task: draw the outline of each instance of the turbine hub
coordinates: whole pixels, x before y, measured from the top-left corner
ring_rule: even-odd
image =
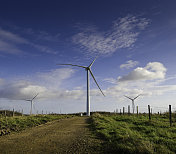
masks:
[[[91,69],[88,67],[85,68],[86,72],[87,71]]]

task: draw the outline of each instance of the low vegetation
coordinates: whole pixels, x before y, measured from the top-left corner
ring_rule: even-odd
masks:
[[[170,127],[168,115],[167,114],[163,115],[152,115],[152,120],[149,121],[148,116],[146,115],[139,115],[138,117],[135,115],[111,115],[93,114],[92,119],[92,126],[96,133],[104,140],[106,144],[104,146],[109,153],[176,153],[176,126],[174,119],[173,121],[172,127]],[[173,120],[174,118],[175,120],[175,115],[173,113]]]
[[[35,116],[22,116],[6,117],[1,117],[0,120],[0,136],[8,134],[15,131],[16,132],[23,130],[29,127],[32,127],[40,125],[50,121],[57,120],[70,117],[73,115],[37,115]]]

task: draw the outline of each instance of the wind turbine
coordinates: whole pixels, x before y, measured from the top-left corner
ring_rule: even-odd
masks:
[[[124,96],[132,101],[133,115],[134,113],[135,108],[134,101],[134,100],[138,98],[141,94],[140,94],[134,98],[130,98],[130,97],[124,95]]]
[[[105,96],[103,92],[99,86],[91,70],[91,68],[96,59],[97,58],[95,58],[90,65],[86,67],[86,66],[77,65],[69,64],[56,64],[59,65],[67,65],[79,67],[84,68],[87,72],[87,116],[90,116],[90,92],[89,77],[89,71],[91,75],[99,89],[103,95],[104,96]]]
[[[31,99],[26,100],[26,101],[30,101],[31,102],[31,106],[30,115],[32,115],[33,100],[38,96],[39,93],[36,95]]]

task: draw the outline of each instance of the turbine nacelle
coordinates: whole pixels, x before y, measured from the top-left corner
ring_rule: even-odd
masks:
[[[85,71],[89,71],[90,69],[91,68],[87,67],[86,66]]]

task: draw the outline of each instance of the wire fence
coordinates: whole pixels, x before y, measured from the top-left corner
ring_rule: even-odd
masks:
[[[173,108],[170,104],[168,107],[150,106],[151,105],[146,106],[139,106],[141,107],[137,106],[132,106],[132,108],[131,109],[129,104],[127,108],[123,107],[119,109],[114,110],[115,115],[116,114],[123,115],[135,115],[139,117],[141,116],[145,116],[149,120],[155,120],[170,123],[170,126],[172,126],[172,124],[176,122],[176,109],[175,105]],[[140,112],[140,110],[144,110],[148,112]]]

